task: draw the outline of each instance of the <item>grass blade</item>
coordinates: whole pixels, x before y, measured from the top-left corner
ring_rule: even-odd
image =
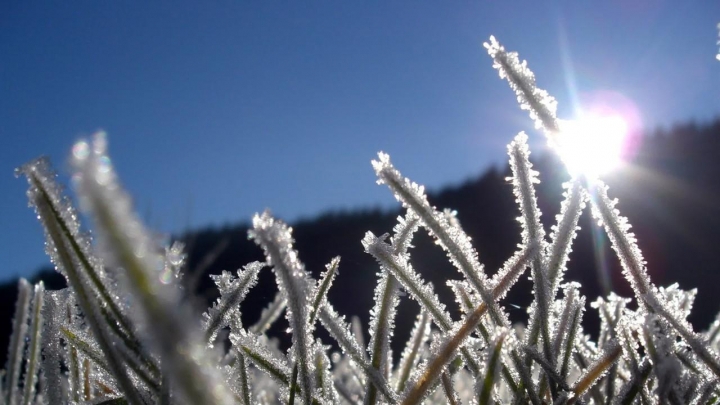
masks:
[[[44,284],[41,282],[35,286],[32,303],[32,311],[30,325],[30,333],[28,337],[28,353],[24,377],[24,386],[22,402],[23,405],[28,405],[35,400],[36,387],[40,365],[41,350],[43,323],[44,288]]]
[[[189,310],[181,304],[179,288],[170,279],[166,285],[157,277],[156,270],[162,268],[163,259],[149,234],[132,211],[130,199],[119,184],[109,158],[106,154],[107,144],[104,134],[100,133],[95,135],[92,145],[83,141],[76,144],[73,150],[73,165],[75,169],[75,177],[82,204],[95,222],[99,236],[99,250],[108,263],[124,270],[120,275],[137,301],[138,307],[133,313],[137,321],[148,334],[146,342],[160,354],[163,367],[171,377],[171,385],[182,399],[190,403],[217,404],[231,404],[233,400],[224,383],[213,367],[205,363],[204,344],[197,328],[190,327],[187,314]]]
[[[30,307],[32,292],[30,285],[23,277],[18,281],[18,297],[16,301],[16,307],[13,322],[13,329],[10,339],[10,344],[8,349],[5,384],[5,391],[3,394],[8,405],[14,405],[19,394],[18,390],[23,352],[26,340]]]

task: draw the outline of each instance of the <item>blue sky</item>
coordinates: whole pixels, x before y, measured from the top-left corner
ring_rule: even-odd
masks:
[[[111,155],[127,189],[134,195],[138,211],[163,232],[242,221],[266,207],[287,220],[311,216],[323,210],[394,205],[390,192],[376,185],[369,161],[382,149],[406,175],[432,188],[461,181],[505,160],[505,146],[519,130],[533,131],[528,117],[516,107],[514,96],[493,70],[482,44],[492,34],[530,63],[540,86],[558,98],[560,116],[571,117],[576,103],[612,94],[635,107],[645,127],[653,128],[691,119],[709,121],[720,113],[720,64],[715,59],[720,2],[622,1],[491,2],[487,1],[290,2],[280,1],[40,1],[4,0],[0,9],[0,279],[29,274],[45,263],[42,232],[25,200],[25,181],[13,178],[13,168],[38,155],[49,155],[67,184],[67,155],[73,142],[102,128],[109,133]],[[541,152],[538,134],[535,151]]]

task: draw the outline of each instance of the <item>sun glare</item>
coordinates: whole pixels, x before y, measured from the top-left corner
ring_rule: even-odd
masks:
[[[619,115],[587,115],[574,120],[564,120],[560,122],[560,132],[555,138],[553,147],[557,150],[572,176],[582,175],[588,178],[595,178],[610,171],[621,163],[621,158],[628,131],[628,123]]]

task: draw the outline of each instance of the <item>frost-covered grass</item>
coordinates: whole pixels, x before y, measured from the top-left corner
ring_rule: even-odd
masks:
[[[45,229],[47,253],[70,287],[60,291],[45,291],[41,283],[33,287],[21,279],[12,335],[2,387],[1,404],[89,403],[170,404],[323,404],[514,403],[553,404],[710,403],[717,402],[719,320],[705,333],[695,333],[687,320],[696,292],[654,286],[626,218],[621,217],[601,180],[571,177],[565,185],[564,201],[549,236],[541,224],[534,187],[539,175],[531,167],[526,134],[520,133],[508,146],[514,192],[521,212],[522,243],[496,274],[489,278],[469,238],[452,212],[431,207],[421,186],[404,177],[383,152],[372,164],[380,183],[386,185],[406,210],[390,234],[377,236],[368,231],[362,242],[366,252],[378,261],[379,271],[367,346],[326,298],[342,262],[333,258],[318,281],[310,277],[293,245],[292,229],[266,212],[255,216],[249,235],[265,253],[266,263],[254,262],[235,272],[213,276],[221,297],[200,317],[194,317],[181,288],[185,258],[182,245],[160,246],[136,216],[107,156],[105,135],[77,143],[72,149],[73,181],[81,208],[94,221],[95,242],[81,229],[75,209],[58,184],[46,159],[34,160],[17,170],[29,181],[28,197]],[[591,341],[580,326],[587,306],[578,284],[564,281],[564,273],[579,219],[589,202],[592,216],[605,228],[639,303],[635,311],[627,308],[631,300],[612,294],[591,304],[601,318],[599,340]],[[534,76],[524,63],[492,38],[486,46],[501,77],[506,79],[536,124],[553,143],[560,128],[553,97],[536,87]],[[454,320],[431,286],[412,267],[412,237],[421,228],[431,235],[462,277],[448,283],[464,316]],[[243,299],[261,272],[271,270],[276,276],[279,292],[255,325],[242,325],[240,313]],[[501,299],[527,269],[534,283],[534,297],[526,327],[511,325]],[[399,363],[394,364],[390,347],[401,289],[421,307]],[[284,312],[291,327],[292,347],[283,353],[264,332]],[[335,340],[341,352],[334,352],[314,334],[318,322]]]

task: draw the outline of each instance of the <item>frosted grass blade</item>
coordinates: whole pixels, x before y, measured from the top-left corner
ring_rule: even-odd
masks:
[[[63,315],[61,309],[65,306],[66,294],[70,291],[67,288],[56,292],[51,291],[46,293],[46,299],[43,308],[45,322],[43,326],[42,339],[43,357],[42,355],[41,372],[46,380],[42,386],[43,390],[42,395],[46,398],[53,396],[59,396],[63,400],[62,395],[63,377],[61,369],[61,360],[62,356],[61,351],[58,324]]]
[[[390,161],[389,155],[382,153],[378,153],[378,160],[373,160],[372,164],[378,178],[378,183],[387,185],[392,191],[397,199],[402,202],[405,207],[419,217],[422,224],[437,241],[440,246],[445,250],[453,264],[461,272],[489,306],[492,317],[498,325],[503,325],[500,310],[492,299],[490,291],[487,287],[487,280],[477,254],[471,243],[469,236],[453,221],[449,221],[448,216],[434,209],[427,200],[423,187],[403,177]]]
[[[539,396],[532,378],[531,371],[527,365],[523,361],[517,351],[512,351],[510,355],[513,363],[514,363],[520,377],[522,385],[527,393],[530,400],[534,405],[541,405],[542,403]],[[521,396],[516,397],[517,403],[519,403]]]
[[[279,384],[284,387],[289,387],[290,383],[290,375],[291,371],[287,364],[285,357],[281,359],[275,356],[258,341],[258,337],[247,333],[243,331],[239,333],[231,333],[230,338],[234,346],[239,348],[250,362],[275,380]],[[319,405],[323,402],[311,394],[311,399],[310,403],[314,405]]]
[[[66,327],[61,327],[60,332],[68,343],[70,345],[76,348],[81,353],[89,359],[93,361],[96,365],[110,373],[110,368],[107,364],[102,353],[96,351],[91,344],[81,337],[78,332],[72,331]]]
[[[510,157],[510,165],[513,175],[512,181],[515,196],[521,212],[522,240],[524,245],[535,245],[539,247],[539,253],[544,252],[547,248],[544,229],[540,221],[540,212],[537,206],[534,184],[539,182],[536,171],[532,170],[532,165],[529,160],[529,150],[527,144],[527,135],[522,132],[515,137],[508,147],[508,153]],[[536,254],[531,261],[531,268],[534,288],[535,308],[530,325],[530,334],[527,343],[532,346],[536,345],[539,332],[542,337],[545,356],[551,356],[551,344],[549,332],[550,306],[552,299],[548,277],[546,263],[542,254]]]
[[[555,370],[555,367],[541,354],[535,349],[530,347],[525,346],[521,347],[528,357],[534,361],[539,365],[549,378],[551,382],[559,386],[566,391],[570,390],[568,386],[565,382]],[[542,396],[545,396],[542,387],[540,390]]]
[[[460,306],[463,314],[467,314],[472,313],[474,309],[478,307],[478,300],[471,298],[468,291],[469,289],[465,282],[449,281],[448,284],[452,289],[456,296],[456,300]],[[510,370],[505,361],[501,359],[501,364],[500,364],[502,376],[511,392],[516,395],[518,391],[517,383],[513,374]],[[493,337],[489,331],[494,329],[491,327],[487,327],[482,320],[477,326],[477,331],[479,335],[487,345],[491,345],[493,342]]]
[[[488,357],[488,359],[485,370],[485,377],[482,381],[478,402],[479,405],[487,405],[491,404],[491,394],[501,367],[501,360],[503,344],[508,333],[508,330],[500,330],[491,347],[492,351]]]
[[[507,52],[503,46],[492,35],[487,43],[483,44],[494,62],[493,67],[498,70],[501,79],[506,79],[517,96],[521,109],[529,111],[531,119],[535,122],[535,127],[544,130],[547,136],[551,137],[560,130],[556,116],[557,102],[547,91],[537,88],[534,74],[527,66],[526,61],[520,62],[517,52]]]
[[[397,293],[399,286],[399,282],[391,275],[387,272],[383,271],[375,291],[376,303],[371,313],[371,321],[370,325],[371,337],[368,348],[371,356],[371,366],[379,371],[386,368],[387,356],[389,352],[390,335],[394,326],[394,319],[396,310],[399,300]],[[377,401],[375,385],[368,380],[364,402],[365,405],[374,405]]]
[[[457,326],[451,330],[432,358],[428,360],[415,384],[407,390],[402,400],[402,405],[409,405],[419,403],[447,364],[452,360],[457,350],[467,338],[477,327],[483,316],[488,310],[488,305],[484,301]],[[497,297],[503,296],[523,271],[532,257],[537,251],[532,247],[510,258],[504,266],[505,270],[501,272],[505,277],[496,284],[493,290],[493,303]]]
[[[553,364],[556,364],[563,343],[569,330],[569,326],[574,316],[576,304],[576,298],[577,290],[580,286],[575,283],[569,283],[565,291],[565,296],[559,307],[562,311],[559,321],[555,329],[555,335],[553,341],[552,351],[551,355]]]
[[[27,338],[28,321],[32,294],[32,290],[30,284],[22,277],[18,283],[18,297],[16,301],[16,307],[13,320],[13,327],[8,350],[6,370],[5,387],[6,392],[2,393],[8,405],[14,405],[18,399],[19,393],[19,384],[23,352]]]
[[[234,322],[240,322],[240,314],[239,305],[244,299],[250,289],[257,283],[258,274],[265,264],[258,262],[254,262],[247,265],[241,270],[237,271],[237,277],[233,277],[229,272],[223,272],[221,275],[211,276],[218,287],[220,293],[220,297],[204,315],[203,325],[205,329],[205,338],[209,345],[212,345],[220,329]]]
[[[334,405],[339,405],[340,401],[337,391],[333,382],[333,377],[330,370],[330,362],[326,354],[327,348],[322,346],[319,341],[316,342],[315,357],[315,363],[316,383],[318,387],[322,392],[322,396],[330,401]]]
[[[349,327],[346,323],[334,310],[329,304],[325,304],[319,313],[319,319],[323,325],[330,334],[338,343],[348,357],[349,356],[362,368],[366,375],[383,395],[388,402],[392,404],[397,403],[397,397],[388,384],[387,381],[378,369],[374,368],[366,357],[362,348],[353,335],[349,332]]]
[[[667,304],[660,301],[656,293],[657,289],[652,284],[645,268],[645,262],[636,241],[634,234],[629,232],[630,226],[626,218],[619,215],[619,211],[615,207],[617,201],[611,201],[607,195],[607,186],[598,180],[590,190],[593,214],[603,225],[620,260],[623,269],[623,273],[630,283],[639,302],[650,312],[659,314],[676,330],[715,376],[720,377],[720,361],[716,353],[711,350],[703,339],[694,333],[683,316],[668,309]]]
[[[371,357],[371,365],[380,371],[387,368],[390,349],[390,338],[393,332],[397,306],[399,302],[398,292],[400,284],[396,278],[386,270],[382,270],[380,279],[375,290],[375,304],[371,312],[370,330],[371,339],[368,347]],[[411,244],[412,238],[419,225],[419,218],[410,210],[405,218],[399,216],[398,223],[394,228],[395,233],[392,239],[393,255],[398,256],[404,256]],[[365,405],[374,405],[377,400],[377,393],[374,384],[368,382],[364,399]]]
[[[574,384],[571,389],[574,396],[568,399],[567,403],[570,404],[575,403],[580,396],[581,396],[601,378],[603,377],[608,370],[619,358],[622,353],[621,347],[617,341],[611,341],[607,345],[602,354],[594,363],[590,365]]]
[[[441,381],[444,393],[448,401],[448,405],[460,405],[461,401],[456,391],[453,386],[451,377],[447,371],[444,371],[441,376]]]
[[[27,179],[29,184],[28,195],[29,202],[35,209],[41,222],[46,226],[46,221],[55,221],[67,241],[77,260],[77,266],[81,275],[89,281],[87,288],[91,289],[99,298],[102,305],[107,306],[128,340],[136,341],[128,320],[121,310],[113,295],[119,295],[114,289],[113,283],[108,278],[100,260],[91,253],[91,240],[81,232],[78,215],[68,197],[63,194],[62,189],[55,180],[56,176],[47,158],[39,158],[28,163],[16,170],[16,175],[24,175]],[[54,241],[48,239],[47,253],[52,259],[54,255]],[[70,278],[65,272],[74,270],[58,266],[57,270],[68,279],[68,283],[72,286]],[[45,204],[49,215],[44,215],[39,211],[37,205],[41,200]]]
[[[59,330],[66,342],[84,356],[109,374],[113,374],[112,368],[108,364],[103,353],[96,350],[90,338],[82,333],[63,326]],[[153,379],[148,372],[142,369],[135,360],[129,359],[127,355],[123,355],[123,359],[125,363],[146,386],[156,392],[159,390],[158,382]]]
[[[266,211],[261,215],[256,215],[253,219],[253,228],[249,231],[249,235],[265,252],[269,265],[273,267],[279,289],[287,295],[288,306],[287,316],[292,332],[293,348],[295,360],[298,364],[298,374],[304,403],[309,403],[311,394],[313,390],[312,375],[312,363],[309,352],[310,342],[307,309],[309,304],[308,291],[308,276],[304,267],[298,259],[297,253],[293,248],[294,241],[291,235],[291,228],[274,218]]]
[[[246,358],[245,354],[241,351],[232,349],[232,354],[235,358],[235,362],[230,366],[226,366],[226,372],[228,384],[235,393],[241,405],[252,405],[251,395],[253,394],[250,385],[250,377],[249,362]],[[235,381],[231,381],[231,377],[235,377]]]
[[[413,299],[417,301],[420,305],[431,317],[433,321],[443,333],[447,333],[453,328],[453,323],[449,314],[434,292],[432,286],[424,282],[407,261],[407,255],[398,256],[394,254],[394,248],[383,241],[384,237],[378,238],[368,230],[362,242],[366,252],[372,255],[376,259],[383,269],[387,271],[400,282]],[[462,347],[462,353],[468,366],[475,375],[480,371],[479,363],[471,352]]]
[[[21,404],[28,405],[34,401],[36,392],[38,375],[40,367],[42,333],[44,320],[43,316],[44,294],[45,293],[44,284],[41,282],[35,285],[33,296],[30,326],[30,332],[28,338],[28,354],[25,367],[23,396]]]
[[[556,217],[556,224],[552,228],[551,238],[552,242],[548,249],[547,257],[548,279],[551,286],[551,296],[555,296],[557,286],[561,280],[561,274],[565,271],[572,243],[577,234],[578,227],[577,225],[581,214],[585,207],[587,195],[579,179],[575,179],[563,184],[565,198],[561,204],[560,212]]]
[[[98,301],[101,315],[109,321],[104,324],[110,327],[111,335],[116,335],[146,365],[157,373],[159,367],[140,349],[140,345],[128,320],[114,297],[120,296],[114,283],[107,275],[101,261],[91,253],[90,238],[81,232],[77,214],[68,197],[63,194],[62,189],[55,180],[56,175],[52,169],[48,160],[44,158],[39,158],[28,163],[16,170],[16,175],[25,175],[29,183],[28,198],[45,229],[46,239],[46,251],[59,272],[66,278],[68,284],[75,290],[87,291],[92,302]],[[68,250],[72,265],[60,263],[58,249]],[[54,238],[48,231],[48,227],[58,228]],[[89,310],[85,306],[84,313]]]
[[[73,251],[68,248],[67,237],[62,232],[59,222],[48,201],[44,199],[39,199],[35,201],[38,214],[44,221],[47,238],[54,247],[54,251],[51,257],[56,266],[63,269],[72,287],[73,295],[82,310],[88,325],[106,359],[114,377],[125,395],[127,401],[132,405],[142,405],[143,402],[140,397],[122,364],[118,350],[115,345],[115,341],[104,321],[99,314],[94,300],[73,259]]]
[[[628,405],[632,404],[636,396],[640,393],[648,378],[651,375],[653,366],[649,361],[645,360],[637,372],[633,373],[631,377],[621,388],[618,394],[613,401],[613,405]],[[698,404],[703,403],[708,403],[706,402],[698,402]]]
[[[582,313],[583,309],[581,305],[578,305],[574,310],[569,329],[565,343],[565,347],[562,360],[560,367],[560,372],[561,378],[565,379],[568,375],[570,364],[570,358],[573,352],[573,348],[575,347],[577,333],[580,328],[580,322],[582,318]]]
[[[332,284],[336,275],[340,260],[339,256],[333,259],[326,267],[326,271],[321,276],[319,281],[312,292],[313,298],[307,322],[311,332],[314,328],[318,311],[327,301],[327,293]],[[293,405],[294,401],[294,396],[296,388],[298,373],[298,363],[296,362],[293,366],[291,377],[290,394],[289,405]],[[316,375],[319,373],[322,377],[322,371],[316,371]]]
[[[416,366],[419,361],[421,347],[428,343],[430,335],[430,317],[426,311],[422,310],[418,316],[410,335],[410,338],[403,352],[399,365],[399,371],[396,390],[401,393],[405,388],[406,383],[411,373],[412,369]]]
[[[430,314],[436,324],[443,330],[447,330],[451,328],[452,324],[452,320],[430,285],[424,282],[407,261],[407,256],[395,256],[393,247],[383,241],[384,237],[377,238],[373,233],[368,231],[365,236],[362,242],[366,252],[373,256],[381,266],[397,279],[414,299]]]
[[[313,293],[313,299],[310,313],[308,319],[308,323],[312,329],[315,323],[318,311],[327,301],[327,294],[337,274],[340,261],[340,257],[336,256],[329,264],[326,265],[326,271],[322,274],[318,283]]]
[[[282,385],[289,386],[290,380],[290,369],[287,363],[287,359],[283,357],[281,358],[277,357],[260,342],[258,336],[243,331],[238,332],[231,332],[230,339],[234,347],[245,355],[247,359]]]
[[[99,241],[99,250],[108,264],[124,270],[120,274],[139,306],[132,314],[147,335],[146,342],[160,354],[163,367],[171,377],[171,386],[176,388],[181,399],[189,403],[220,404],[232,404],[232,397],[214,367],[206,363],[205,347],[198,328],[192,328],[187,316],[188,309],[180,303],[180,291],[172,280],[161,281],[159,273],[163,268],[163,260],[153,239],[132,211],[130,198],[120,186],[107,153],[107,141],[103,133],[97,133],[91,145],[84,141],[78,142],[73,149],[74,182],[80,195],[81,205],[92,217],[98,229]]]

